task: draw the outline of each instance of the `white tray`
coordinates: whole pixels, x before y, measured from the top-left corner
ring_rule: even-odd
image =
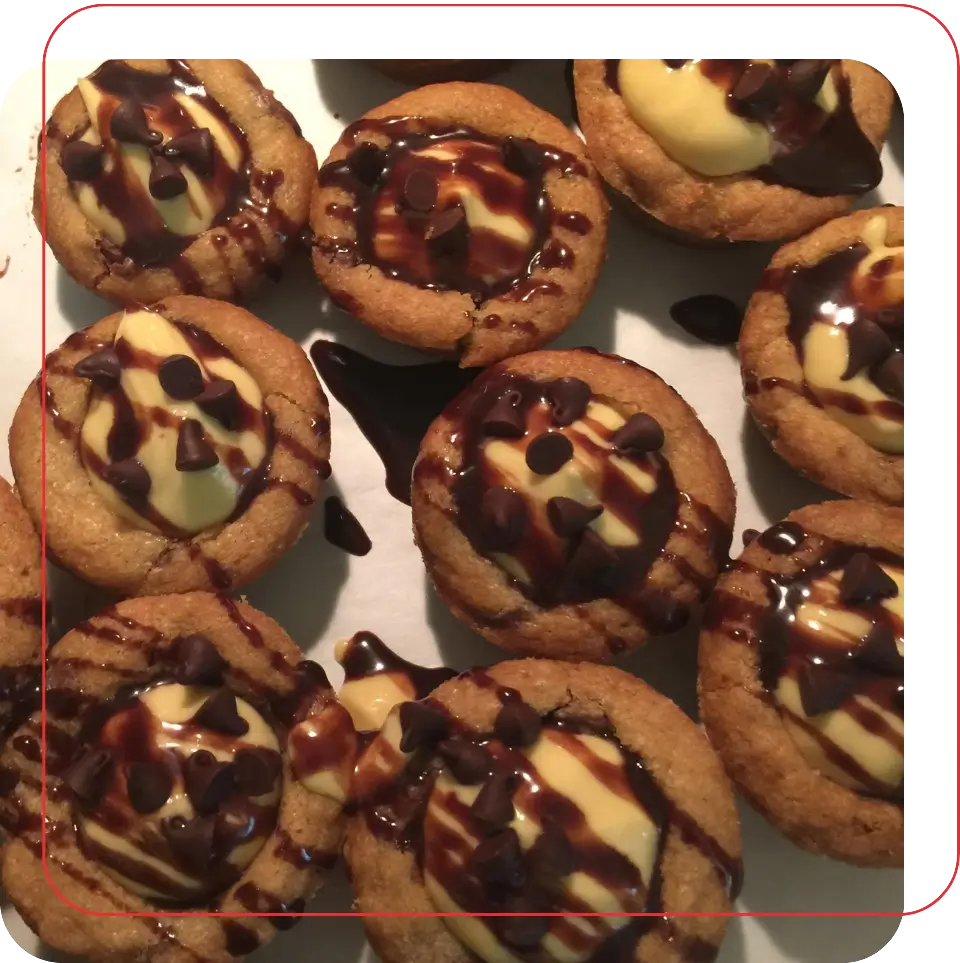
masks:
[[[743,527],[763,528],[799,506],[831,496],[801,478],[772,452],[746,415],[734,350],[697,343],[671,321],[667,308],[678,299],[697,293],[719,293],[744,304],[772,251],[770,246],[716,250],[693,250],[643,233],[614,210],[605,269],[587,310],[555,346],[591,345],[629,357],[656,371],[691,403],[720,446],[739,491],[734,546]],[[373,551],[364,558],[352,558],[324,541],[320,512],[298,545],[275,568],[246,591],[249,601],[278,620],[311,657],[321,662],[335,683],[343,676],[332,655],[335,641],[363,628],[375,632],[409,660],[429,665],[441,662],[458,669],[499,661],[500,652],[454,620],[429,586],[411,536],[410,511],[385,492],[382,465],[347,413],[332,399],[333,474],[324,494],[340,493],[373,539]],[[22,393],[40,368],[41,241],[31,216],[37,135],[40,129],[40,68],[23,75],[10,90],[0,110],[0,267],[9,254],[10,266],[0,285],[0,429],[6,431]],[[903,872],[859,870],[800,852],[742,804],[745,884],[736,909],[747,912],[901,912]],[[252,67],[298,119],[322,162],[345,124],[405,89],[358,61],[253,60]],[[898,918],[765,918],[732,918],[717,963],[851,963],[876,953],[895,933]],[[249,305],[252,311],[306,346],[319,336],[341,341],[380,360],[401,363],[420,356],[382,340],[328,302],[303,255],[284,270],[284,278]],[[306,919],[249,958],[264,963],[282,954],[287,963],[314,963],[319,948],[333,963],[374,962],[359,919]],[[657,642],[621,663],[692,711],[695,706],[696,633],[694,628]],[[109,304],[76,285],[47,254],[47,350],[112,310]],[[568,122],[571,118],[562,61],[526,61],[497,78]],[[862,205],[902,201],[902,116],[896,115],[884,155],[885,181]],[[98,603],[95,593],[63,573],[53,573],[57,617],[65,624]],[[48,108],[96,65],[95,61],[54,61],[47,65]],[[352,896],[341,869],[337,869],[309,911],[350,912]],[[55,959],[5,903],[2,919],[20,944],[45,960]],[[0,449],[0,472],[10,479],[6,448]]]

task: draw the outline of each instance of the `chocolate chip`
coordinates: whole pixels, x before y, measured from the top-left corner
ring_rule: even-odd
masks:
[[[497,716],[494,725],[494,735],[509,747],[519,748],[526,747],[533,744],[538,738],[541,728],[541,719],[539,713],[529,704],[518,699],[512,699],[504,704]]]
[[[438,747],[438,751],[454,777],[460,784],[471,785],[479,783],[490,774],[491,760],[487,752],[480,746],[466,739],[452,738],[443,741]]]
[[[411,753],[426,746],[431,746],[446,738],[449,732],[449,722],[444,713],[427,702],[408,702],[401,705],[399,715],[402,732],[400,748],[403,753]]]
[[[854,654],[854,662],[882,675],[902,675],[904,668],[904,658],[897,645],[895,634],[889,626],[883,623],[876,623]]]
[[[569,498],[562,496],[557,496],[550,499],[547,503],[547,514],[549,522],[554,531],[559,537],[564,538],[579,534],[594,520],[603,513],[603,505],[588,506]]]
[[[502,152],[505,166],[507,170],[523,178],[528,178],[542,171],[543,165],[543,150],[533,141],[525,138],[509,137],[502,144]]]
[[[603,583],[610,576],[617,566],[618,558],[614,550],[592,529],[586,528],[582,534],[568,563],[566,578],[572,585],[594,587]]]
[[[840,671],[830,666],[807,663],[801,669],[797,679],[800,697],[804,712],[809,717],[815,717],[837,709],[857,690],[857,679],[852,673]]]
[[[874,322],[865,319],[861,319],[846,327],[848,343],[848,364],[841,380],[848,380],[861,370],[877,365],[893,353],[894,345],[884,330]]]
[[[894,352],[878,365],[872,368],[870,374],[873,381],[878,388],[895,400],[903,402],[904,398],[904,356],[902,352]]]
[[[194,685],[217,686],[222,684],[226,663],[214,645],[204,635],[192,634],[178,639],[176,650],[177,663],[173,673],[175,681],[183,685]]]
[[[248,796],[255,797],[271,792],[274,788],[282,767],[281,758],[277,752],[262,748],[245,748],[237,752],[234,760],[235,780],[238,790]]]
[[[60,154],[60,164],[67,177],[72,180],[84,182],[96,179],[102,173],[104,149],[102,145],[93,144],[80,140],[75,140],[64,145]]]
[[[183,161],[200,177],[207,178],[213,174],[214,164],[213,138],[209,129],[205,128],[199,128],[188,132],[171,139],[164,145],[163,152],[166,157]]]
[[[563,878],[569,875],[574,869],[574,849],[562,830],[548,823],[527,853],[526,863],[528,874],[532,882],[545,889],[556,889],[561,885]]]
[[[162,133],[149,129],[147,119],[143,108],[138,102],[131,98],[125,98],[114,111],[111,117],[109,126],[112,137],[118,141],[143,145],[148,147],[158,144],[162,139]]]
[[[433,213],[426,223],[425,238],[434,256],[462,256],[467,253],[469,238],[469,227],[465,213],[460,206]]]
[[[531,915],[541,908],[526,899],[519,897],[508,901],[504,906],[504,912],[524,914],[516,916],[506,916],[492,917],[490,921],[500,939],[507,945],[519,950],[531,950],[538,946],[549,931],[552,917]]]
[[[779,106],[779,93],[774,70],[770,65],[754,63],[747,67],[730,93],[730,97],[738,113],[755,120],[768,120],[775,114]]]
[[[216,827],[216,818],[212,816],[200,816],[187,821],[177,815],[164,821],[163,830],[173,853],[195,872],[201,873],[208,870],[213,860],[214,835]]]
[[[558,432],[546,432],[531,441],[526,450],[525,461],[530,470],[539,475],[546,476],[556,473],[573,457],[574,450],[572,442],[564,435]]]
[[[318,663],[312,660],[302,660],[295,665],[294,673],[297,690],[301,692],[311,692],[330,688],[330,683],[323,667]]]
[[[564,377],[548,383],[545,387],[545,392],[547,399],[552,405],[553,418],[555,424],[560,427],[567,427],[584,415],[592,396],[592,390],[589,385],[579,379],[571,377]]]
[[[438,192],[438,183],[436,177],[428,171],[421,169],[415,169],[408,174],[403,185],[403,200],[406,207],[414,212],[425,213],[430,212],[436,204]]]
[[[108,347],[97,351],[78,362],[74,367],[74,372],[78,377],[92,381],[96,386],[106,391],[113,389],[119,383],[121,376],[121,365],[114,348]]]
[[[149,474],[142,464],[134,458],[128,458],[107,466],[103,472],[104,479],[115,488],[123,498],[134,501],[143,499],[149,494],[152,482]]]
[[[841,576],[839,592],[840,600],[846,604],[861,604],[875,600],[896,597],[899,593],[898,584],[865,552],[858,552],[850,558]]]
[[[228,380],[219,380],[211,383],[198,395],[193,400],[202,411],[222,425],[228,430],[235,430],[239,427],[240,399],[235,383]]]
[[[516,832],[512,829],[507,829],[482,839],[470,857],[470,867],[484,884],[493,887],[506,887],[515,888],[521,886],[524,880],[524,870],[519,840]]]
[[[788,87],[793,95],[802,100],[811,101],[815,99],[822,87],[830,71],[830,62],[826,60],[797,60],[790,65],[787,75],[787,81]]]
[[[488,830],[492,831],[501,829],[514,819],[513,791],[515,787],[513,774],[495,773],[480,791],[470,808],[471,814]]]
[[[170,200],[185,193],[187,189],[186,179],[178,167],[163,155],[155,154],[151,156],[151,169],[148,182],[150,194],[158,200]]]
[[[643,613],[644,620],[648,628],[658,633],[667,633],[675,631],[682,627],[689,620],[690,610],[685,604],[674,599],[664,591],[652,588],[644,588],[638,593],[637,602]]]
[[[701,294],[684,299],[673,304],[670,309],[671,318],[681,327],[696,338],[711,344],[723,345],[735,343],[738,339],[743,319],[743,313],[739,307],[726,297],[713,294]]]
[[[376,144],[369,142],[362,142],[347,156],[346,161],[348,168],[363,185],[371,187],[376,183],[383,171],[385,164],[385,154]]]
[[[213,814],[235,789],[235,771],[232,764],[221,762],[208,750],[197,750],[183,764],[184,783],[188,797],[197,811],[204,814]]]
[[[187,419],[182,422],[178,434],[176,450],[176,469],[181,472],[193,472],[206,470],[215,466],[220,462],[215,450],[205,438],[203,424],[195,419]]]
[[[484,435],[507,438],[518,438],[523,436],[525,432],[525,417],[521,406],[523,400],[521,392],[512,389],[496,401],[484,417],[482,424]]]
[[[132,807],[139,813],[145,814],[154,812],[161,808],[168,800],[173,786],[173,780],[167,768],[159,761],[145,762],[135,761],[128,765],[125,772],[127,791]]]
[[[220,733],[233,736],[242,736],[249,730],[249,724],[238,712],[236,696],[230,689],[225,687],[220,689],[207,699],[204,704],[194,716],[194,722]]]
[[[666,439],[663,430],[659,423],[648,414],[640,413],[631,416],[618,430],[613,437],[611,443],[615,450],[628,454],[643,454],[661,449]]]
[[[748,528],[743,530],[742,535],[742,542],[745,547],[754,541],[760,534],[759,530]]]
[[[183,401],[195,399],[204,389],[203,375],[199,366],[193,358],[185,355],[177,354],[164,359],[159,368],[158,376],[162,389],[172,398]]]
[[[687,59],[672,59],[666,60],[666,59],[662,62],[671,69],[679,69],[683,67],[688,61]]]
[[[511,489],[499,487],[485,491],[480,504],[481,523],[483,538],[488,548],[495,551],[510,551],[522,540],[527,521],[527,507],[523,496]]]
[[[110,786],[114,771],[114,761],[110,751],[103,749],[87,750],[78,760],[71,764],[62,779],[79,803],[87,807],[94,807],[98,805]]]

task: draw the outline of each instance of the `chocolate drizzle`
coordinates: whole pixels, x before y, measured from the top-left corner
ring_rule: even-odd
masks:
[[[444,667],[428,668],[409,662],[390,649],[380,638],[371,632],[362,631],[355,634],[348,643],[340,660],[345,676],[345,683],[381,674],[386,674],[401,677],[409,682],[415,700],[422,699],[444,682],[456,676],[456,671]]]

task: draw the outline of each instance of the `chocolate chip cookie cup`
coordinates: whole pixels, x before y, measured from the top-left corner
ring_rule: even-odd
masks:
[[[148,307],[114,314],[72,336],[47,358],[45,390],[38,379],[26,390],[10,432],[11,461],[26,508],[38,529],[42,518],[41,419],[46,415],[46,542],[53,557],[87,581],[131,595],[164,594],[198,589],[233,590],[266,570],[295,543],[307,522],[329,468],[329,420],[326,400],[307,356],[296,343],[242,309],[223,302],[178,295]]]
[[[504,60],[491,60],[468,59],[464,60],[374,60],[370,62],[385,75],[402,83],[415,86],[454,81],[477,81],[506,69],[511,62]]]
[[[360,758],[353,783],[357,813],[349,824],[345,853],[360,910],[365,913],[454,913],[474,915],[425,918],[363,917],[370,942],[384,963],[426,959],[578,963],[607,957],[641,963],[713,959],[727,924],[723,917],[669,917],[676,913],[727,913],[741,876],[739,825],[731,789],[702,732],[677,707],[641,681],[615,668],[525,659],[467,673],[438,687],[428,699],[398,706]],[[655,912],[654,917],[580,915]]]
[[[705,727],[731,778],[760,813],[801,848],[861,866],[898,867],[903,865],[904,690],[903,510],[855,501],[835,501],[802,508],[755,539],[720,579],[707,609],[700,640],[700,709]]]
[[[435,589],[457,617],[500,647],[517,653],[575,660],[603,661],[683,625],[694,605],[709,593],[728,549],[735,504],[734,488],[720,450],[685,401],[654,373],[617,356],[582,349],[530,353],[489,368],[450,404],[427,432],[413,473],[412,503],[415,534]]]
[[[228,961],[248,953],[291,924],[320,884],[322,873],[337,858],[344,830],[343,807],[355,758],[356,738],[348,713],[337,702],[319,665],[307,661],[275,622],[243,603],[205,593],[128,600],[70,631],[51,651],[47,672],[46,716],[46,818],[41,817],[40,716],[35,714],[4,753],[4,765],[19,774],[19,782],[0,799],[3,821],[16,832],[2,853],[2,886],[27,923],[53,948],[92,960],[143,959]],[[224,915],[158,918],[149,914],[179,910]],[[270,917],[229,919],[231,913],[270,913]],[[101,917],[89,912],[119,912],[138,916]],[[46,880],[39,837],[46,835]]]
[[[232,300],[247,297],[265,276],[277,277],[290,240],[305,226],[316,168],[316,155],[293,118],[246,64],[237,60],[111,60],[103,64],[57,104],[47,125],[46,154],[38,159],[33,216],[41,226],[45,190],[47,242],[57,259],[77,282],[120,304],[145,303],[182,293]]]
[[[575,60],[574,83],[580,124],[593,162],[605,180],[634,207],[680,236],[699,240],[768,241],[794,237],[848,211],[854,199],[879,185],[882,170],[878,152],[890,122],[894,93],[890,84],[873,68],[852,60]]]
[[[459,357],[463,367],[481,366],[542,345],[559,335],[580,314],[596,283],[606,248],[607,205],[582,143],[560,121],[509,90],[491,85],[451,83],[414,90],[372,111],[346,129],[321,169],[309,216],[315,235],[312,263],[334,301],[387,339]]]
[[[749,304],[738,344],[746,399],[752,415],[777,452],[794,467],[821,484],[848,496],[899,505],[904,499],[904,330],[903,325],[904,269],[903,207],[883,207],[854,213],[831,222],[777,252]]]

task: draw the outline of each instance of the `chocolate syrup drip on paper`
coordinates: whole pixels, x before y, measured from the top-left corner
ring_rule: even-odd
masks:
[[[324,533],[327,541],[346,552],[356,556],[364,556],[369,553],[372,547],[372,542],[358,519],[346,506],[339,496],[329,496],[324,503]]]
[[[391,649],[376,635],[367,631],[360,631],[352,637],[341,662],[347,682],[382,674],[401,676],[409,681],[417,700],[424,698],[442,683],[456,676],[457,671],[444,667],[424,667],[405,660]]]

